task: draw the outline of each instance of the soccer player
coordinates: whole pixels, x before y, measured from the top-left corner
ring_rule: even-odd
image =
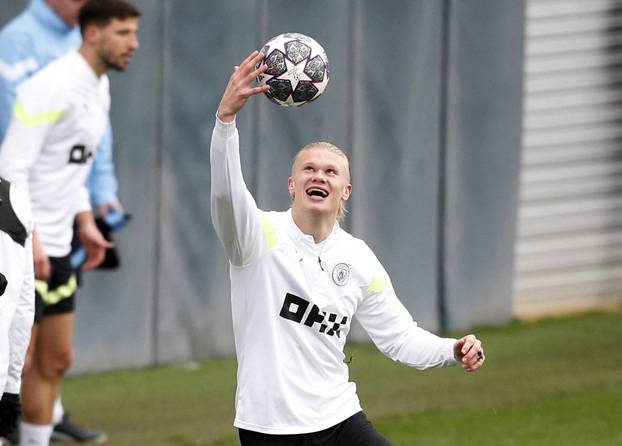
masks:
[[[15,429],[20,410],[19,395],[21,384],[21,377],[25,356],[30,339],[34,313],[34,302],[35,296],[32,245],[32,232],[33,226],[32,215],[25,199],[16,188],[11,186],[9,182],[0,177],[0,395],[0,439]]]
[[[79,47],[81,38],[78,22],[79,11],[87,0],[30,0],[27,8],[0,30],[0,143],[3,138],[9,125],[19,84],[33,75],[51,61]],[[109,126],[99,145],[88,182],[92,202],[96,205],[100,214],[104,215],[112,209],[116,209],[122,212],[122,206],[118,197],[118,184],[114,168],[112,150],[112,134]]]
[[[31,344],[32,364],[25,370],[22,391],[23,420],[20,426],[20,445],[47,445],[52,431],[52,409],[62,379],[72,360],[75,278],[69,263],[69,256],[74,216],[78,224],[80,238],[87,251],[87,259],[83,266],[85,270],[95,267],[103,260],[106,249],[111,247],[96,227],[89,201],[88,192],[84,186],[97,147],[106,131],[110,101],[107,71],[111,69],[124,70],[129,65],[138,46],[137,34],[139,11],[129,2],[122,0],[89,0],[80,11],[79,22],[83,40],[80,48],[54,61],[19,86],[14,113],[0,151],[0,173],[13,182],[14,186],[28,196],[36,227],[33,240],[37,295],[43,304],[36,337]]]
[[[255,69],[262,59],[261,53],[253,52],[234,71],[221,99],[211,143],[211,207],[213,224],[229,258],[233,323],[238,363],[235,424],[242,445],[265,446],[316,444],[326,446],[385,446],[391,444],[376,431],[363,413],[354,384],[348,381],[348,371],[343,351],[352,320],[355,315],[379,349],[394,360],[421,369],[459,364],[468,372],[477,370],[484,362],[482,343],[472,334],[459,339],[441,338],[419,327],[396,296],[387,273],[368,246],[342,229],[338,223],[352,190],[347,156],[334,145],[323,142],[309,144],[296,154],[287,187],[292,200],[291,209],[284,212],[266,212],[259,209],[245,185],[240,165],[239,138],[235,118],[250,97],[266,91],[269,86],[255,87],[251,84],[266,66]]]
[[[11,119],[18,86],[25,80],[29,78],[51,61],[79,47],[81,40],[78,19],[80,9],[87,0],[30,0],[26,9],[0,30],[0,144],[3,139]],[[112,151],[112,133],[109,126],[99,145],[88,181],[88,186],[91,200],[102,217],[114,210],[123,213],[123,207],[118,197],[118,184],[114,167]],[[106,434],[79,425],[65,412],[59,396],[55,404],[53,439],[59,441],[103,443],[106,439]],[[16,434],[10,438],[15,439]]]

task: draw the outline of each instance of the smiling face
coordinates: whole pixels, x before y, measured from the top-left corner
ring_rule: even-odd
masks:
[[[336,147],[327,143],[315,143],[302,149],[295,158],[292,168],[292,173],[288,181],[289,192],[293,201],[292,208],[296,211],[308,212],[325,216],[336,220],[344,215],[342,205],[349,197],[352,189],[350,182],[349,165],[347,157]]]

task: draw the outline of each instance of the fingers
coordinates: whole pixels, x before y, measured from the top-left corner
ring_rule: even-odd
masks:
[[[251,70],[252,70],[258,65],[259,65],[264,58],[264,54],[256,50],[250,55],[252,56],[247,64],[247,67]]]
[[[470,334],[461,339],[465,340],[464,341],[461,348],[461,354],[464,356],[472,356],[476,354],[475,351],[476,351],[474,347],[479,343],[481,347],[481,343],[474,335]]]
[[[262,74],[268,68],[264,65],[259,65],[263,58],[263,54],[258,51],[253,51],[235,70],[232,74],[226,87],[217,112],[218,118],[224,122],[230,122],[234,119],[236,114],[243,108],[250,97],[269,90],[269,86],[252,86],[258,76]]]
[[[35,242],[33,239],[33,252],[34,270],[35,278],[39,280],[46,280],[50,277],[51,271],[51,266],[49,258],[45,253],[37,237]]]
[[[100,247],[104,249],[110,249],[115,247],[115,244],[109,241],[105,240],[103,240],[103,242],[99,244]]]
[[[262,93],[264,93],[270,90],[270,86],[268,85],[264,85],[262,86],[254,87],[250,89],[249,93],[251,94],[249,95],[256,95]]]
[[[263,54],[256,50],[254,50],[246,57],[240,65],[240,67],[242,67],[248,65],[249,63],[255,59],[260,55],[263,57]]]
[[[464,370],[468,372],[472,372],[480,368],[484,364],[485,360],[485,355],[482,350],[478,350],[477,355],[473,358],[463,358],[462,366]]]
[[[263,64],[258,67],[250,74],[251,80],[253,80],[257,79],[257,77],[264,73],[268,68],[268,66],[264,64]]]
[[[485,355],[481,341],[471,334],[462,338],[456,342],[455,349],[458,350],[457,358],[461,363],[465,371],[471,372],[476,370],[482,366],[485,361]]]
[[[87,258],[82,266],[82,270],[87,271],[94,268],[98,266],[103,262],[105,258],[106,250],[115,246],[114,243],[110,242],[106,240],[101,236],[91,240],[88,244],[85,244],[85,248],[87,252]]]
[[[245,77],[251,75],[255,71],[256,71],[255,67],[263,60],[264,56],[261,52],[255,50],[235,69],[234,74],[238,74]],[[257,76],[253,76],[251,80],[252,80]]]
[[[101,231],[96,227],[95,230],[89,238],[86,244],[88,249],[89,245],[93,245],[95,247],[105,249],[112,248],[115,246],[114,243],[106,239]]]
[[[34,267],[35,278],[39,280],[45,281],[49,279],[51,272],[51,267],[49,259],[46,255],[45,257],[35,260]]]
[[[92,269],[96,267],[104,261],[105,255],[105,248],[98,248],[96,249],[88,249],[87,251],[88,255],[86,260],[82,266],[82,270],[87,271]]]
[[[87,246],[87,250],[92,249],[100,249],[104,250],[112,248],[116,247],[115,246],[115,244],[105,239],[100,233],[98,237],[95,239],[93,239],[91,243]]]
[[[262,74],[268,69],[267,65],[263,64],[256,66],[260,64],[263,58],[263,54],[258,53],[257,57],[251,60],[246,66],[243,65],[233,74],[236,75],[242,76],[241,83],[243,87],[249,86]],[[247,97],[251,95],[252,89],[247,91]]]
[[[239,94],[246,98],[262,92],[266,91],[270,88],[269,86],[253,87],[252,84],[256,81],[259,76],[267,70],[267,65],[262,65],[255,69],[254,69],[243,76],[239,82]],[[241,71],[240,74],[244,74]]]

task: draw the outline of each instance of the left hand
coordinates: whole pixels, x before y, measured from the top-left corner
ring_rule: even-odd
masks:
[[[79,220],[79,237],[82,244],[86,250],[87,254],[86,260],[82,266],[82,270],[86,271],[95,268],[104,261],[106,249],[113,248],[115,245],[105,239],[97,227],[94,220],[91,215],[90,219],[83,219]]]
[[[481,341],[472,334],[469,334],[456,341],[454,345],[454,356],[457,361],[461,363],[464,370],[468,372],[474,371],[480,368],[485,361],[485,357],[483,347]]]

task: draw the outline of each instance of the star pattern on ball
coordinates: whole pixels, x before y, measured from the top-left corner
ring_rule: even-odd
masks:
[[[289,78],[292,83],[292,90],[295,91],[298,85],[298,83],[302,81],[311,82],[312,80],[304,71],[306,65],[309,59],[303,59],[296,63],[292,61],[285,57],[285,61],[287,68],[287,73]],[[284,75],[279,75],[277,79],[281,78]]]
[[[269,67],[267,73],[275,76],[266,83],[271,86],[271,92],[274,97],[279,100],[284,101],[291,95],[294,102],[305,102],[311,100],[319,92],[313,82],[323,80],[324,75],[323,66],[321,73],[318,73],[317,61],[321,60],[318,55],[310,60],[311,50],[305,45],[291,46],[287,49],[286,55],[278,50],[273,51],[267,58],[267,63]]]
[[[300,34],[283,34],[270,40],[261,50],[264,55],[263,63],[267,66],[266,71],[256,79],[261,84],[270,85],[270,90],[264,93],[268,98],[277,104],[289,107],[297,107],[303,104],[314,101],[324,90],[329,78],[328,67],[328,62],[323,48],[312,39]]]

